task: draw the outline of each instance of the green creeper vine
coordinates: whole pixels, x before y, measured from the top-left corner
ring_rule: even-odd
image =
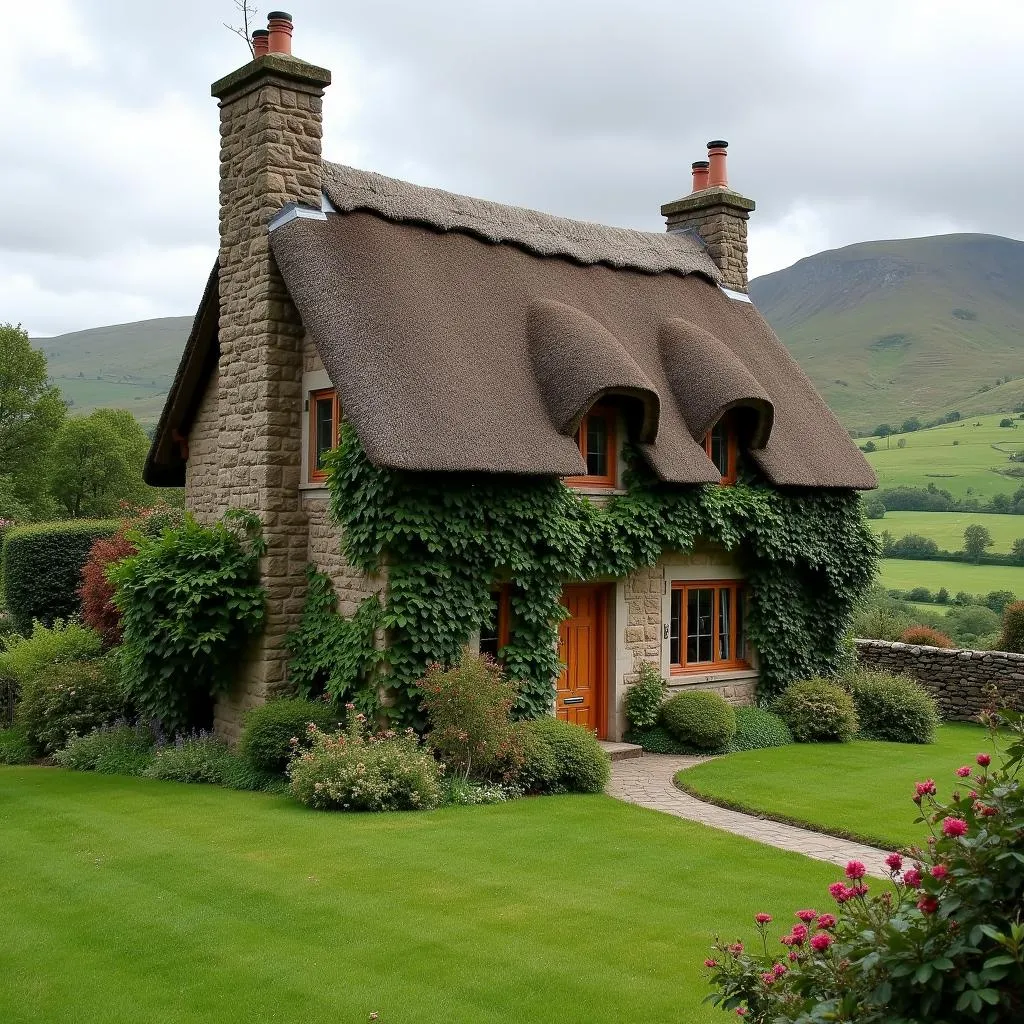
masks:
[[[851,491],[779,490],[748,481],[729,488],[659,484],[634,458],[629,492],[600,507],[551,478],[489,475],[412,474],[375,467],[365,455],[350,424],[343,424],[339,447],[327,456],[332,515],[342,530],[344,552],[351,563],[369,572],[387,563],[389,585],[383,619],[389,641],[386,655],[400,719],[415,721],[412,686],[432,660],[450,664],[487,615],[490,587],[498,580],[512,583],[513,638],[502,654],[510,676],[520,681],[520,712],[533,716],[549,710],[558,668],[556,645],[563,583],[603,577],[620,577],[656,561],[667,551],[686,553],[702,538],[735,553],[750,585],[749,635],[760,655],[762,692],[775,693],[793,679],[832,672],[840,665],[853,605],[872,583],[878,547],[864,520],[858,495]]]

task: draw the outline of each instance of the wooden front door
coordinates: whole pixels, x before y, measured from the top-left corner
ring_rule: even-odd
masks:
[[[605,698],[607,687],[607,586],[574,585],[564,589],[561,601],[570,614],[560,625],[559,657],[564,665],[557,684],[556,717],[592,730],[602,739],[606,734]]]

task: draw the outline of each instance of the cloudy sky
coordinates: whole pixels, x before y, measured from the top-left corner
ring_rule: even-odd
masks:
[[[678,0],[377,0],[372,3],[289,0],[295,23],[294,53],[335,73],[325,101],[325,157],[428,184],[570,216],[659,231],[659,205],[689,191],[689,166],[712,136],[730,140],[730,184],[759,203],[750,225],[752,274],[769,273],[811,253],[866,239],[980,230],[1024,238],[1021,174],[1024,167],[1024,4],[991,0],[735,0],[728,5]],[[233,0],[14,0],[4,4],[0,89],[2,228],[0,232],[0,321],[22,322],[35,336],[194,311],[216,247],[217,110],[208,85],[247,59],[244,44],[221,24],[240,22]]]

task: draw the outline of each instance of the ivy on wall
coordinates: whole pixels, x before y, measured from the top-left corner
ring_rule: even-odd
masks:
[[[332,516],[341,528],[344,552],[351,563],[370,573],[387,564],[389,586],[382,625],[388,630],[389,680],[396,690],[398,718],[415,721],[412,687],[431,661],[451,663],[488,614],[490,587],[497,581],[510,581],[514,636],[502,655],[510,675],[520,681],[520,712],[533,716],[549,711],[559,664],[556,649],[563,583],[620,576],[656,562],[666,552],[689,553],[699,540],[711,541],[734,553],[750,585],[748,632],[760,655],[762,693],[776,693],[792,679],[833,672],[842,660],[853,605],[873,580],[878,545],[865,523],[858,494],[851,491],[777,490],[748,480],[731,487],[664,485],[654,479],[637,458],[631,458],[630,491],[600,507],[549,477],[404,473],[374,466],[365,455],[350,424],[343,424],[339,446],[327,456]]]

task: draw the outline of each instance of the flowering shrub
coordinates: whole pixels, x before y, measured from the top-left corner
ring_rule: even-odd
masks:
[[[186,783],[200,783],[223,784],[227,767],[233,756],[224,742],[205,731],[177,737],[174,743],[159,750],[144,773],[149,778]]]
[[[364,716],[355,714],[353,706],[347,705],[351,721],[346,732],[331,735],[311,724],[308,729],[312,746],[294,758],[288,768],[292,794],[302,803],[320,810],[398,811],[434,808],[440,803],[442,794],[441,777],[444,769],[420,743],[411,728],[400,734],[389,732],[377,735],[366,732]]]
[[[996,765],[986,752],[955,772],[963,786],[942,803],[934,780],[918,782],[913,797],[930,832],[926,849],[886,857],[891,884],[872,896],[864,863],[849,861],[843,880],[828,887],[836,908],[824,914],[810,908],[796,912],[797,924],[781,937],[777,955],[768,941],[769,915],[755,916],[759,939],[751,952],[740,942],[716,941],[712,955],[704,964],[713,972],[710,1002],[757,1023],[830,1021],[882,1024],[940,1021],[949,1024],[1010,1024],[1024,1016],[1024,791],[1020,777],[1024,754],[1024,714],[1005,712],[988,718],[989,725],[1004,724],[1012,737]],[[992,742],[998,744],[1000,735],[992,728]]]
[[[868,739],[907,743],[933,743],[940,718],[937,703],[931,695],[913,679],[905,676],[859,669],[846,676],[844,682],[851,690],[860,726],[860,736]]]
[[[477,783],[456,777],[446,780],[443,789],[443,803],[447,805],[473,806],[503,803],[521,797],[524,790],[514,786],[489,783]]]
[[[110,537],[99,537],[93,543],[82,569],[82,582],[78,591],[81,601],[83,623],[97,632],[103,639],[105,646],[112,647],[118,644],[121,638],[121,614],[113,600],[115,587],[106,577],[106,567],[138,552],[136,545],[127,539],[122,530]]]
[[[773,710],[787,723],[796,742],[850,742],[858,732],[859,724],[852,697],[842,687],[826,679],[816,678],[792,683],[774,703]]]
[[[924,625],[914,625],[904,630],[899,638],[900,642],[917,645],[930,646],[942,648],[952,648],[956,646],[950,636],[934,628]]]
[[[54,754],[54,759],[61,767],[79,771],[92,771],[107,774],[141,775],[152,761],[154,739],[149,729],[124,723],[100,727],[84,735],[72,737],[66,747]]]
[[[638,681],[627,690],[624,701],[626,717],[632,729],[647,729],[658,725],[662,705],[666,697],[667,686],[657,669],[652,664],[645,662],[641,665]]]
[[[660,709],[663,723],[671,735],[684,746],[703,751],[713,751],[725,748],[736,734],[736,718],[734,709],[717,693],[712,691],[694,690],[680,693],[670,698]]]

